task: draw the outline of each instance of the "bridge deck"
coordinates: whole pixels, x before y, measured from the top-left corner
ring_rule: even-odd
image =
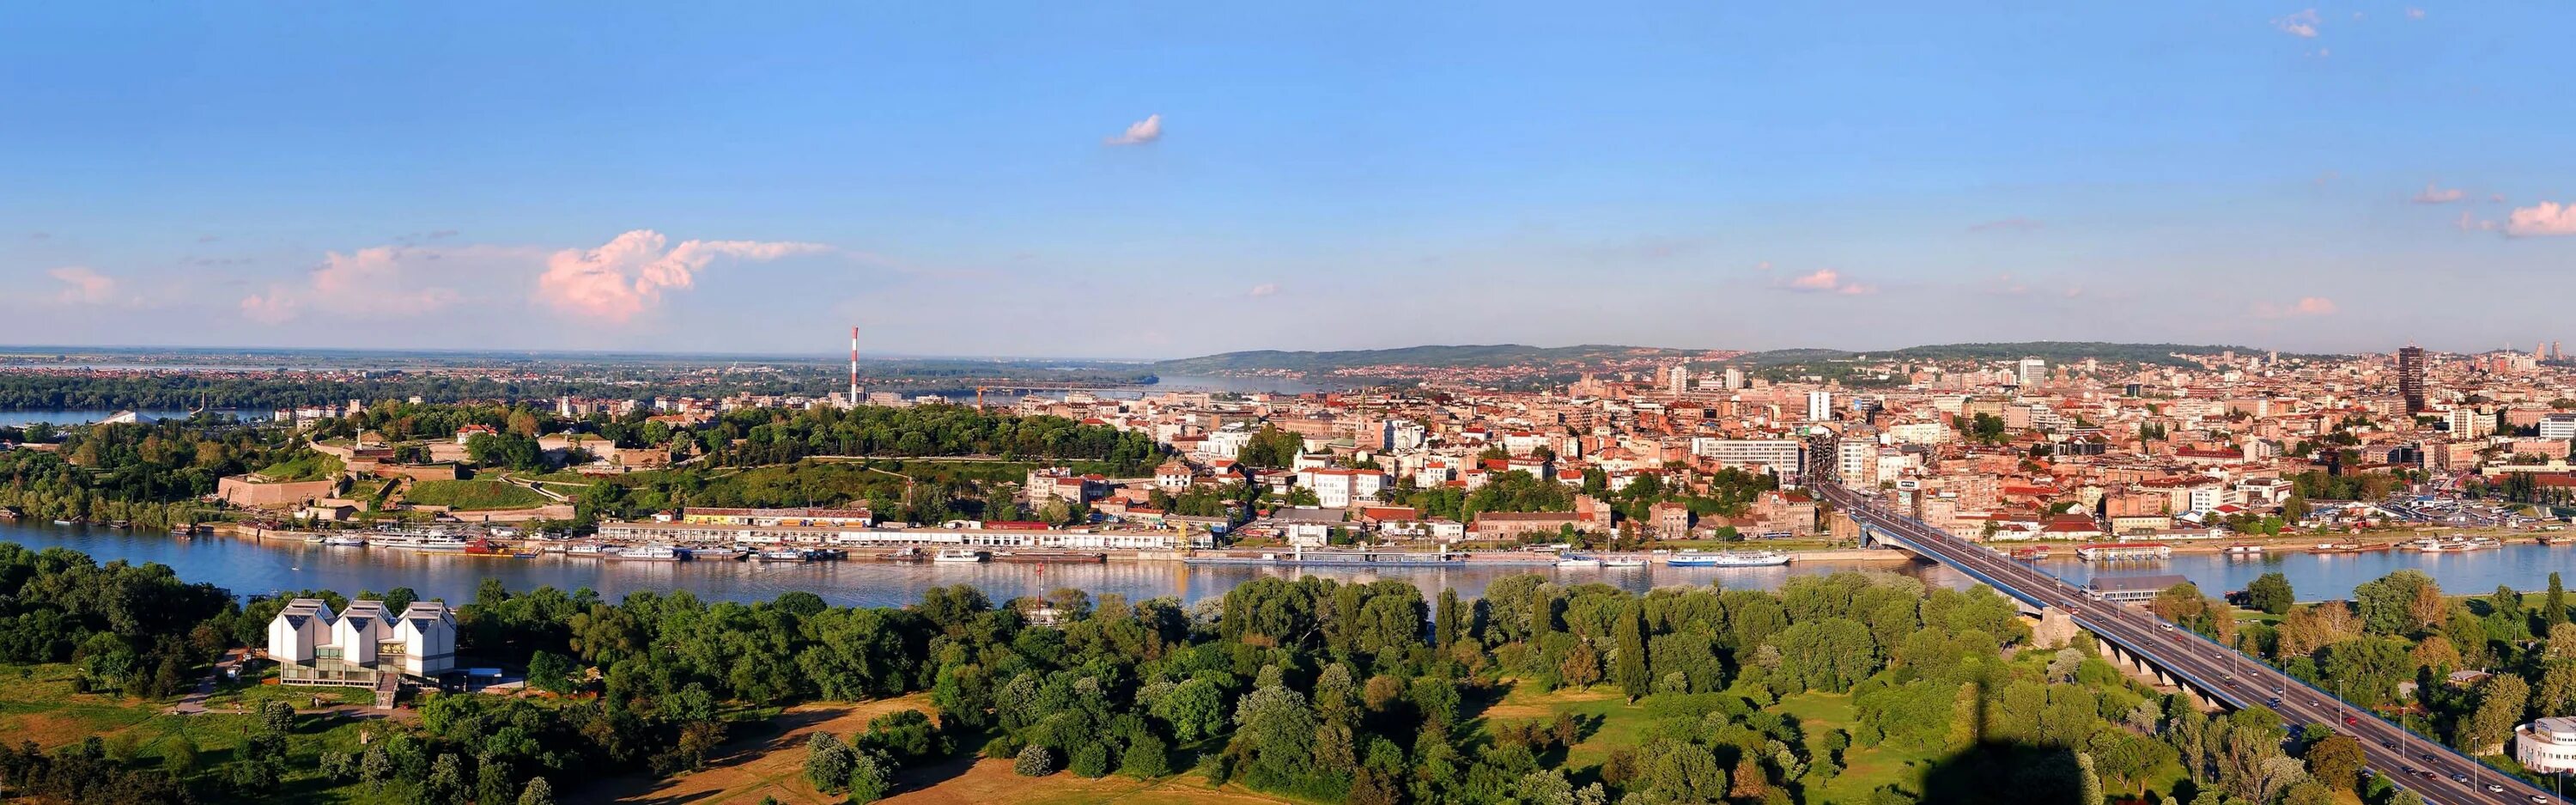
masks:
[[[2370,767],[2437,803],[2560,802],[2551,793],[2399,727],[2238,652],[2158,619],[2141,609],[2094,600],[2072,584],[1931,527],[1852,490],[1832,485],[1817,485],[1824,498],[1880,537],[1959,571],[2027,605],[2065,610],[2080,627],[2182,679],[2201,693],[2240,708],[2262,703],[2281,713],[2288,724],[2322,723],[2360,740]],[[2399,777],[2400,770],[2420,766],[2433,770],[2435,778]]]

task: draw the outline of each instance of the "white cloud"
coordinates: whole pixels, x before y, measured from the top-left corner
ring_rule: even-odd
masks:
[[[2301,298],[2292,303],[2285,305],[2268,302],[2258,302],[2254,308],[2254,315],[2261,318],[2272,319],[2324,316],[2337,312],[2338,307],[2330,298],[2310,296]]]
[[[2312,7],[2295,13],[2274,19],[2271,24],[2279,30],[2301,38],[2313,38],[2318,36],[2320,19],[2317,11]]]
[[[2425,19],[2426,13],[2422,8],[2410,7],[2405,10],[2406,16],[2410,19]]]
[[[2465,191],[2457,188],[2447,189],[2439,188],[2437,183],[2428,182],[2424,189],[2411,199],[2414,203],[2423,204],[2441,204],[2459,201],[2466,197]]]
[[[53,269],[47,272],[49,276],[63,283],[65,287],[55,297],[59,303],[66,304],[99,305],[108,303],[114,299],[119,287],[119,281],[83,266],[67,266]]]
[[[1877,292],[1875,286],[1848,281],[1835,269],[1824,268],[1790,279],[1783,287],[1792,291],[1812,293],[1828,293],[1844,295],[1864,295]]]
[[[2562,204],[2544,201],[2529,207],[2516,208],[2511,211],[2505,227],[2505,234],[2519,237],[2576,235],[2576,203]]]
[[[246,317],[275,325],[294,319],[309,310],[329,312],[346,317],[414,317],[440,311],[457,302],[462,296],[455,288],[430,283],[429,277],[447,272],[432,271],[428,265],[445,257],[441,252],[402,246],[375,246],[346,253],[330,252],[303,284],[273,283],[265,293],[244,297],[238,305]]]
[[[665,249],[666,237],[652,230],[631,230],[594,249],[565,249],[550,256],[538,282],[538,298],[557,309],[592,318],[621,323],[658,306],[665,290],[692,288],[696,273],[721,256],[758,261],[829,250],[819,243],[687,240]]]
[[[1254,297],[1265,297],[1275,295],[1279,289],[1277,283],[1262,283],[1254,286],[1249,290],[1248,295]]]
[[[2470,212],[2464,211],[2459,215],[2456,225],[2460,231],[2494,231],[2497,227],[2496,221],[2476,220]]]
[[[1155,142],[1162,136],[1162,124],[1158,112],[1127,127],[1122,134],[1104,139],[1104,145],[1115,146],[1140,145]]]

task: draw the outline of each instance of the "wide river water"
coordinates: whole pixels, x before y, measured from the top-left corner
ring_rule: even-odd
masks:
[[[1779,569],[1651,568],[1565,569],[1539,567],[1350,569],[1188,565],[1164,562],[1047,565],[992,563],[973,565],[910,564],[863,561],[787,564],[747,562],[624,562],[551,556],[525,560],[215,537],[180,540],[162,533],[36,523],[0,523],[0,539],[38,549],[66,546],[100,560],[169,564],[187,581],[207,581],[242,595],[322,587],[348,593],[408,585],[425,596],[467,600],[485,577],[496,577],[514,591],[548,585],[566,589],[589,587],[612,599],[637,590],[687,590],[711,600],[757,601],[800,589],[840,604],[899,606],[914,602],[927,588],[960,583],[975,585],[996,601],[1068,587],[1138,599],[1171,595],[1190,601],[1217,596],[1253,578],[1315,576],[1355,582],[1389,578],[1412,582],[1431,594],[1448,587],[1474,598],[1497,577],[1536,572],[1567,583],[1598,581],[1641,592],[1655,587],[1715,585],[1743,589],[1773,589],[1793,575],[1860,569],[1900,572],[1942,586],[1963,587],[1972,581],[1944,567],[1920,562],[1799,562]],[[2257,558],[2192,553],[2161,562],[2093,566],[2071,558],[2043,561],[2042,568],[2079,584],[2093,575],[2183,574],[2213,593],[2240,589],[2261,573],[2277,570],[2288,576],[2301,599],[2347,598],[2355,586],[2401,568],[2421,568],[2453,594],[2482,594],[2501,584],[2524,590],[2543,589],[2548,573],[2576,564],[2576,547],[2511,546],[2471,553],[2428,555],[2396,551],[2337,555],[2287,553]]]

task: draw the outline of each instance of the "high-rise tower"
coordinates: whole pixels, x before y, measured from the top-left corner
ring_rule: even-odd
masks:
[[[861,402],[858,374],[858,350],[859,328],[855,325],[851,328],[847,406],[856,408]]]
[[[2419,347],[2410,345],[2400,349],[2396,357],[2399,377],[2399,387],[2408,415],[2420,414],[2427,409],[2424,380],[2425,366],[2425,351]]]

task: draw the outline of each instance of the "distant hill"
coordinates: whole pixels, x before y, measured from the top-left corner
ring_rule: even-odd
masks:
[[[2035,357],[2056,364],[2077,362],[2088,358],[2106,361],[2179,366],[2188,364],[2173,354],[2214,354],[2232,350],[2244,355],[2262,352],[2251,347],[2230,345],[2144,344],[2105,342],[2034,341],[2030,342],[1969,343],[1917,346],[1885,351],[1862,352],[1808,349],[1777,350],[1747,354],[1741,361],[1766,366],[1852,358],[1856,356],[1918,360],[1960,360],[1999,361]]]
[[[1376,350],[1329,351],[1287,351],[1267,350],[1236,352],[1164,361],[1151,365],[1156,373],[1166,375],[1271,371],[1320,372],[1349,367],[1397,364],[1448,368],[1502,366],[1540,362],[1598,362],[1662,358],[1673,359],[1711,355],[1732,355],[1736,352],[1611,345],[1579,345],[1563,347],[1539,347],[1516,344],[1491,345],[1432,345]]]
[[[1170,375],[1287,372],[1316,373],[1361,366],[1402,365],[1449,368],[1488,367],[1535,364],[1598,364],[1645,359],[1677,360],[1686,357],[1713,361],[1723,359],[1740,364],[1763,367],[1846,359],[1861,356],[1924,360],[1964,360],[1997,361],[2036,357],[2057,365],[2092,358],[2108,361],[2183,366],[2172,354],[2213,354],[2231,349],[2245,355],[2260,351],[2245,346],[2047,341],[1943,344],[1864,352],[1806,348],[1744,353],[1730,351],[1590,344],[1561,347],[1540,347],[1516,344],[1478,345],[1434,345],[1372,350],[1330,351],[1243,351],[1163,361],[1150,365],[1155,374]]]

